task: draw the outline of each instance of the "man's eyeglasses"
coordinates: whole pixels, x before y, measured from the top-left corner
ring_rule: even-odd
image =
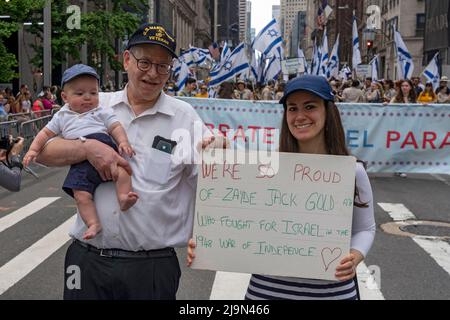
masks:
[[[148,72],[152,67],[154,65],[156,66],[156,70],[158,74],[163,75],[167,75],[171,72],[172,68],[173,67],[169,64],[161,64],[153,63],[146,59],[139,59],[134,55],[132,51],[129,51],[134,58],[137,62],[137,66],[140,71],[144,72]]]

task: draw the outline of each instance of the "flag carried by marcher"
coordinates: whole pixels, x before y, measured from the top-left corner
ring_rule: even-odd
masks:
[[[298,57],[303,65],[303,72],[307,74],[309,73],[308,66],[308,64],[304,53],[302,49],[300,48],[298,48]],[[298,71],[301,71],[301,67],[300,70]]]
[[[337,78],[338,78],[339,74],[339,62],[340,64],[339,57],[340,36],[338,33],[337,37],[336,42],[333,48],[330,59],[327,69],[327,77],[328,79],[332,77]]]
[[[323,42],[321,51],[322,55],[320,60],[319,75],[326,77],[327,76],[327,72],[329,59],[329,51],[328,42],[327,29],[325,26],[323,37]]]
[[[372,61],[368,64],[371,66],[372,73],[371,71],[371,76],[373,81],[378,81],[379,79],[379,72],[380,60],[380,56],[378,55],[376,55]]]
[[[221,84],[221,83],[226,81],[241,73],[245,72],[250,66],[249,63],[246,50],[247,49],[245,43],[241,43],[240,45],[236,47],[227,60],[222,65],[219,71],[215,72],[214,74],[210,74],[211,80],[208,85],[213,87]]]
[[[359,39],[357,21],[356,17],[354,12],[353,19],[353,33],[352,37],[353,45],[353,53],[352,64],[353,70],[356,70],[357,68],[362,62]]]
[[[173,71],[175,79],[177,79],[176,85],[177,85],[179,91],[183,90],[188,79],[188,78],[193,76],[188,66],[185,62],[178,59],[176,59],[174,65],[174,71]]]
[[[439,61],[439,52],[435,54],[435,55],[426,68],[423,73],[423,74],[428,80],[427,82],[433,83],[432,84],[435,91],[439,86],[440,84]]]
[[[252,44],[252,48],[259,51],[265,56],[270,58],[277,53],[277,48],[282,47],[282,38],[281,34],[280,27],[276,19],[272,19],[272,21],[265,27],[261,31],[256,37]]]
[[[412,57],[402,38],[401,34],[396,30],[394,30],[395,37],[395,42],[397,50],[397,62],[398,80],[407,79],[411,79],[414,71],[414,65]]]
[[[349,80],[350,79],[352,75],[352,71],[348,65],[344,65],[340,72],[339,73],[339,78],[345,81]]]

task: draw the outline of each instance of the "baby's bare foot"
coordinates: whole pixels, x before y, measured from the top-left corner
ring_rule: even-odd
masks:
[[[84,240],[90,240],[96,237],[97,234],[101,232],[102,228],[100,224],[98,223],[90,225],[84,234],[83,237]]]
[[[139,198],[138,194],[133,192],[131,192],[127,194],[119,195],[119,201],[120,209],[123,211],[127,211],[132,207],[133,207]]]

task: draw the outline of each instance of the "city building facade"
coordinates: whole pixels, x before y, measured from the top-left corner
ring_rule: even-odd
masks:
[[[286,53],[288,55],[295,55],[297,51],[296,47],[293,53],[290,48],[295,46],[291,44],[292,40],[298,46],[299,40],[298,29],[298,25],[295,32],[297,37],[293,37],[292,33],[296,20],[298,20],[298,12],[306,12],[307,8],[308,0],[281,0],[280,20],[282,36],[286,43],[286,48],[288,49]]]
[[[425,24],[424,47],[424,65],[427,65],[430,60],[434,57],[437,52],[439,52],[439,60],[442,67],[441,74],[446,75],[450,75],[450,39],[449,26],[450,22],[449,18],[450,6],[450,0],[441,0],[437,1],[433,0],[425,0]]]
[[[418,76],[422,73],[423,69],[424,35],[425,31],[425,2],[422,0],[380,0],[382,15],[381,30],[377,36],[374,43],[375,49],[380,55],[381,61],[381,77],[389,79],[397,79],[396,56],[396,49],[394,39],[394,29],[399,31],[407,47],[413,58],[415,67],[414,76]]]

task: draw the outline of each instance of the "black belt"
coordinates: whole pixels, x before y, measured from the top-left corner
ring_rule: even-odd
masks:
[[[93,246],[80,241],[75,238],[74,243],[102,257],[111,258],[139,259],[152,258],[164,258],[171,257],[176,255],[174,248],[167,248],[155,250],[145,251],[139,251],[135,252],[118,249],[99,249]]]

